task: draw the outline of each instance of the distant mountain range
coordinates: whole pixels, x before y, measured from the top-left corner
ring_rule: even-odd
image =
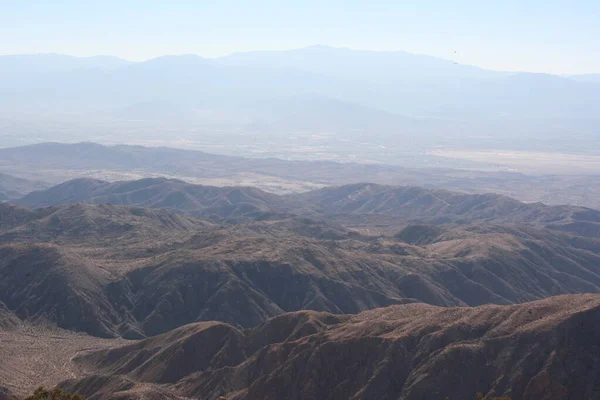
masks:
[[[0,85],[0,103],[6,110],[98,113],[102,110],[114,109],[114,116],[121,118],[139,118],[140,112],[128,114],[132,106],[143,104],[162,104],[165,109],[188,114],[188,118],[202,120],[200,111],[226,112],[263,123],[262,115],[252,108],[254,103],[270,101],[277,105],[277,98],[313,94],[369,108],[375,108],[399,115],[439,117],[457,119],[510,117],[519,118],[574,117],[597,118],[593,105],[598,103],[600,93],[597,80],[593,75],[569,77],[561,77],[541,74],[496,72],[459,64],[453,61],[401,52],[358,51],[321,46],[288,51],[239,53],[217,59],[206,59],[193,55],[161,57],[143,62],[130,62],[112,57],[97,57],[81,58],[50,54],[0,57],[0,75],[7,77]],[[394,121],[393,127],[402,127],[401,121]],[[171,113],[163,116],[171,119]]]
[[[575,75],[570,76],[571,79],[574,79],[583,82],[585,82],[600,83],[600,73],[596,74],[593,74]]]
[[[79,57],[58,54],[25,54],[19,55],[0,56],[0,67],[5,75],[10,78],[23,77],[29,75],[42,74],[40,75],[65,72],[70,72],[87,69],[110,70],[119,68],[132,63],[119,57],[109,56]]]
[[[214,60],[224,65],[233,66],[268,68],[293,68],[331,77],[381,83],[435,80],[450,78],[485,79],[506,76],[511,73],[492,71],[468,65],[460,65],[456,61],[398,51],[365,51],[318,45],[295,50],[273,51],[253,51],[233,54]]]

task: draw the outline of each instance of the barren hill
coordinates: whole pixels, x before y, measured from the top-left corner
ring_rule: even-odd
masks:
[[[250,219],[279,218],[283,215],[298,215],[327,220],[331,222],[357,228],[372,228],[390,234],[402,227],[408,222],[422,222],[430,224],[457,224],[482,223],[532,225],[571,233],[582,236],[600,238],[600,211],[584,207],[568,206],[549,206],[539,203],[524,203],[508,197],[495,194],[470,194],[408,186],[389,186],[366,183],[329,187],[304,193],[280,196],[250,187],[219,187],[196,185],[173,179],[156,178],[111,183],[85,178],[72,180],[43,191],[36,191],[25,196],[16,202],[31,207],[40,207],[81,202],[95,204],[109,204],[168,209],[223,222],[236,223]]]
[[[195,215],[211,216],[213,213],[220,217],[251,215],[269,211],[281,202],[280,197],[252,187],[220,187],[196,185],[173,179],[155,178],[150,178],[133,181],[126,181],[111,183],[94,179],[82,178],[69,181],[46,190],[30,193],[17,202],[21,204],[34,207],[42,207],[63,204],[80,203],[125,205],[142,207],[170,209]]]
[[[328,188],[298,195],[277,196],[254,188],[201,186],[163,178],[111,183],[80,178],[24,197],[22,203],[37,207],[0,203],[0,340],[11,345],[0,348],[0,380],[12,393],[25,394],[51,361],[61,366],[44,375],[48,385],[68,378],[61,386],[97,399],[302,399],[307,398],[420,400],[434,398],[470,398],[479,391],[493,395],[510,395],[514,400],[595,398],[600,390],[593,377],[598,373],[600,266],[599,211],[580,207],[527,204],[499,195],[470,195],[430,189],[359,184]],[[48,334],[47,325],[98,337],[56,331],[57,335]],[[100,339],[96,337],[138,339],[122,347],[122,339]]]
[[[152,388],[175,395],[206,399],[389,399],[412,400],[446,398],[471,399],[477,391],[486,393],[488,397],[506,395],[514,400],[537,399],[573,400],[598,398],[600,391],[599,381],[600,296],[596,295],[571,295],[511,306],[485,306],[473,308],[442,308],[421,304],[396,306],[364,312],[354,316],[334,316],[326,313],[304,312],[286,314],[269,320],[255,328],[243,331],[222,323],[206,322],[184,326],[171,332],[122,347],[83,354],[75,360],[91,377],[61,383],[61,387],[100,399],[134,399],[140,391]]]
[[[0,300],[20,318],[29,321],[49,321],[65,328],[103,336],[122,336],[136,338],[158,334],[195,321],[219,320],[241,328],[252,327],[273,316],[304,309],[342,314],[355,313],[372,308],[417,301],[443,306],[518,303],[560,294],[600,292],[600,245],[596,239],[569,235],[541,228],[513,225],[439,225],[427,241],[412,241],[409,234],[412,224],[395,237],[363,236],[342,226],[307,218],[288,217],[220,226],[160,209],[144,209],[105,205],[67,205],[31,210],[4,204],[2,208],[6,223],[0,224]]]
[[[334,187],[329,187],[305,193],[283,196],[298,206],[342,222],[361,225],[376,224],[391,224],[403,221],[423,221],[435,224],[454,222],[459,224],[478,222],[509,224],[532,224],[575,233],[587,236],[600,236],[600,211],[584,207],[566,206],[549,206],[539,203],[524,203],[505,196],[494,194],[470,194],[408,186],[390,186],[365,183]]]

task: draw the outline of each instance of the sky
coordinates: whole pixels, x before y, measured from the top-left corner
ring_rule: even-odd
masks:
[[[565,74],[600,73],[600,0],[558,0],[419,0],[413,1],[391,0],[206,0],[184,1],[146,0],[142,1],[112,0],[93,1],[71,0],[0,0],[0,54],[57,53],[79,56],[112,55],[136,61],[169,54],[196,54],[206,57],[216,57],[240,51],[294,49],[318,44],[366,50],[399,50],[449,59],[490,69]]]

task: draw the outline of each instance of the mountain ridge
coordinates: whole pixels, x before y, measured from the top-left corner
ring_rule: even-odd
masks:
[[[517,303],[565,293],[600,292],[600,241],[593,236],[587,237],[534,225],[476,222],[457,224],[447,223],[423,230],[423,225],[405,221],[392,231],[398,235],[366,234],[361,230],[330,221],[278,213],[240,221],[231,215],[216,225],[161,209],[146,209],[109,205],[63,205],[32,210],[0,203],[0,253],[1,300],[20,318],[31,321],[46,320],[62,327],[105,337],[121,336],[135,338],[158,334],[194,321],[219,320],[241,328],[251,327],[269,318],[286,312],[307,309],[343,314],[360,312],[366,309],[417,301],[443,306]],[[81,309],[89,316],[85,323],[80,321]],[[366,226],[379,230],[367,219]]]
[[[487,70],[433,57],[397,52],[373,52],[325,47],[313,47],[283,52],[241,53],[217,59],[205,59],[196,55],[164,56],[140,62],[113,61],[117,68],[81,68],[65,69],[59,65],[52,73],[52,65],[45,67],[43,59],[31,68],[17,68],[10,65],[11,56],[0,56],[0,74],[15,77],[0,85],[0,92],[14,93],[1,103],[9,110],[51,110],[58,114],[66,110],[82,112],[91,115],[110,107],[126,109],[132,105],[158,99],[182,108],[234,111],[244,104],[252,104],[261,100],[312,92],[339,100],[411,117],[445,118],[448,125],[458,117],[471,120],[496,118],[500,116],[533,117],[595,118],[594,108],[589,106],[598,100],[596,84],[555,75],[553,81],[560,80],[562,85],[540,85],[535,74],[514,74]],[[83,59],[64,57],[78,65]],[[514,75],[531,78],[513,80]],[[248,112],[252,107],[240,107]],[[94,61],[102,66],[102,59]],[[56,87],[62,87],[59,96]]]
[[[174,179],[150,178],[133,181],[109,182],[81,177],[53,187],[45,191],[33,192],[15,202],[22,205],[37,207],[79,202],[104,203],[155,208],[166,208],[198,216],[217,218],[243,218],[258,219],[280,214],[285,215],[297,214],[303,216],[323,218],[333,222],[358,226],[371,224],[383,226],[386,219],[391,230],[407,221],[430,223],[456,223],[489,222],[498,224],[517,223],[530,224],[591,237],[600,237],[600,211],[589,208],[573,206],[550,206],[539,203],[523,203],[506,196],[494,194],[465,194],[445,190],[403,186],[395,186],[361,183],[329,187],[303,193],[280,196],[250,187],[217,187],[197,185]]]

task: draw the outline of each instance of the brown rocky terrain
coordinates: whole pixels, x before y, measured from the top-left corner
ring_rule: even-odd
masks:
[[[201,186],[163,178],[111,183],[83,178],[25,196],[19,205],[0,202],[0,397],[21,396],[40,384],[51,386],[66,379],[60,386],[96,399],[351,399],[470,399],[477,392],[520,399],[593,399],[600,391],[591,374],[598,373],[598,322],[600,302],[597,294],[572,295],[578,293],[600,293],[600,212],[582,207],[527,204],[499,195],[470,195],[429,189],[361,184],[323,189],[299,195],[277,196],[254,188]]]
[[[344,316],[308,311],[287,314],[271,319],[253,329],[239,330],[230,325],[214,322],[203,322],[184,326],[168,333],[116,348],[82,353],[75,358],[75,362],[87,376],[62,382],[61,387],[99,399],[136,399],[148,391],[202,399],[390,399],[411,400],[434,399],[472,399],[477,391],[487,394],[486,399],[506,395],[514,400],[537,399],[567,400],[600,398],[600,383],[597,378],[600,371],[600,297],[596,295],[573,295],[557,297],[520,305],[443,308],[422,304],[400,305]]]
[[[265,192],[259,189],[244,187],[219,187],[196,185],[173,179],[156,178],[111,183],[92,179],[74,179],[46,190],[32,192],[16,202],[34,208],[73,203],[106,204],[168,209],[188,214],[230,223],[237,223],[245,220],[281,218],[286,215],[300,215],[326,220],[351,227],[378,228],[388,233],[408,222],[423,222],[432,224],[465,223],[526,224],[568,232],[583,236],[600,237],[600,212],[589,208],[572,206],[549,206],[539,203],[524,203],[508,197],[495,194],[470,194],[406,186],[389,186],[365,183],[325,188],[304,193],[280,196]]]
[[[32,210],[5,204],[0,206],[4,221],[0,230],[0,300],[18,317],[27,321],[49,321],[61,327],[105,337],[120,336],[136,338],[159,334],[193,322],[216,320],[241,328],[249,328],[280,314],[305,309],[341,314],[357,313],[367,309],[418,301],[443,306],[519,303],[561,294],[600,292],[600,245],[596,238],[571,235],[530,225],[462,224],[438,225],[424,237],[409,232],[423,226],[409,224],[395,236],[364,236],[337,224],[299,217],[288,217],[221,226],[159,209],[144,209],[105,205],[66,205]]]
[[[130,241],[142,241],[146,238],[155,240],[159,237],[167,237],[176,238],[178,233],[198,232],[213,225],[203,220],[188,218],[175,213],[160,209],[146,209],[134,207],[118,207],[106,204],[97,206],[79,204],[42,208],[33,210],[7,203],[0,203],[0,213],[1,243],[28,242],[32,243],[50,241],[62,243],[82,242],[104,244],[111,243],[118,239],[119,244],[125,244]]]
[[[282,201],[280,197],[252,187],[228,187],[222,188],[211,186],[194,185],[173,179],[155,178],[150,178],[133,181],[127,181],[111,183],[99,180],[82,178],[69,181],[46,190],[30,193],[17,202],[32,207],[43,207],[63,204],[80,203],[125,205],[149,208],[158,208],[169,209],[194,215],[210,216],[214,214],[220,217],[249,215],[270,211],[276,208]]]
[[[404,186],[397,187],[364,183],[334,187],[329,187],[305,193],[285,196],[296,207],[315,216],[321,216],[346,225],[373,227],[394,227],[407,221],[420,221],[432,224],[456,223],[461,224],[477,222],[483,223],[531,225],[569,232],[585,236],[600,237],[600,211],[584,207],[564,206],[548,206],[541,203],[524,203],[505,196],[494,194],[471,194]]]

